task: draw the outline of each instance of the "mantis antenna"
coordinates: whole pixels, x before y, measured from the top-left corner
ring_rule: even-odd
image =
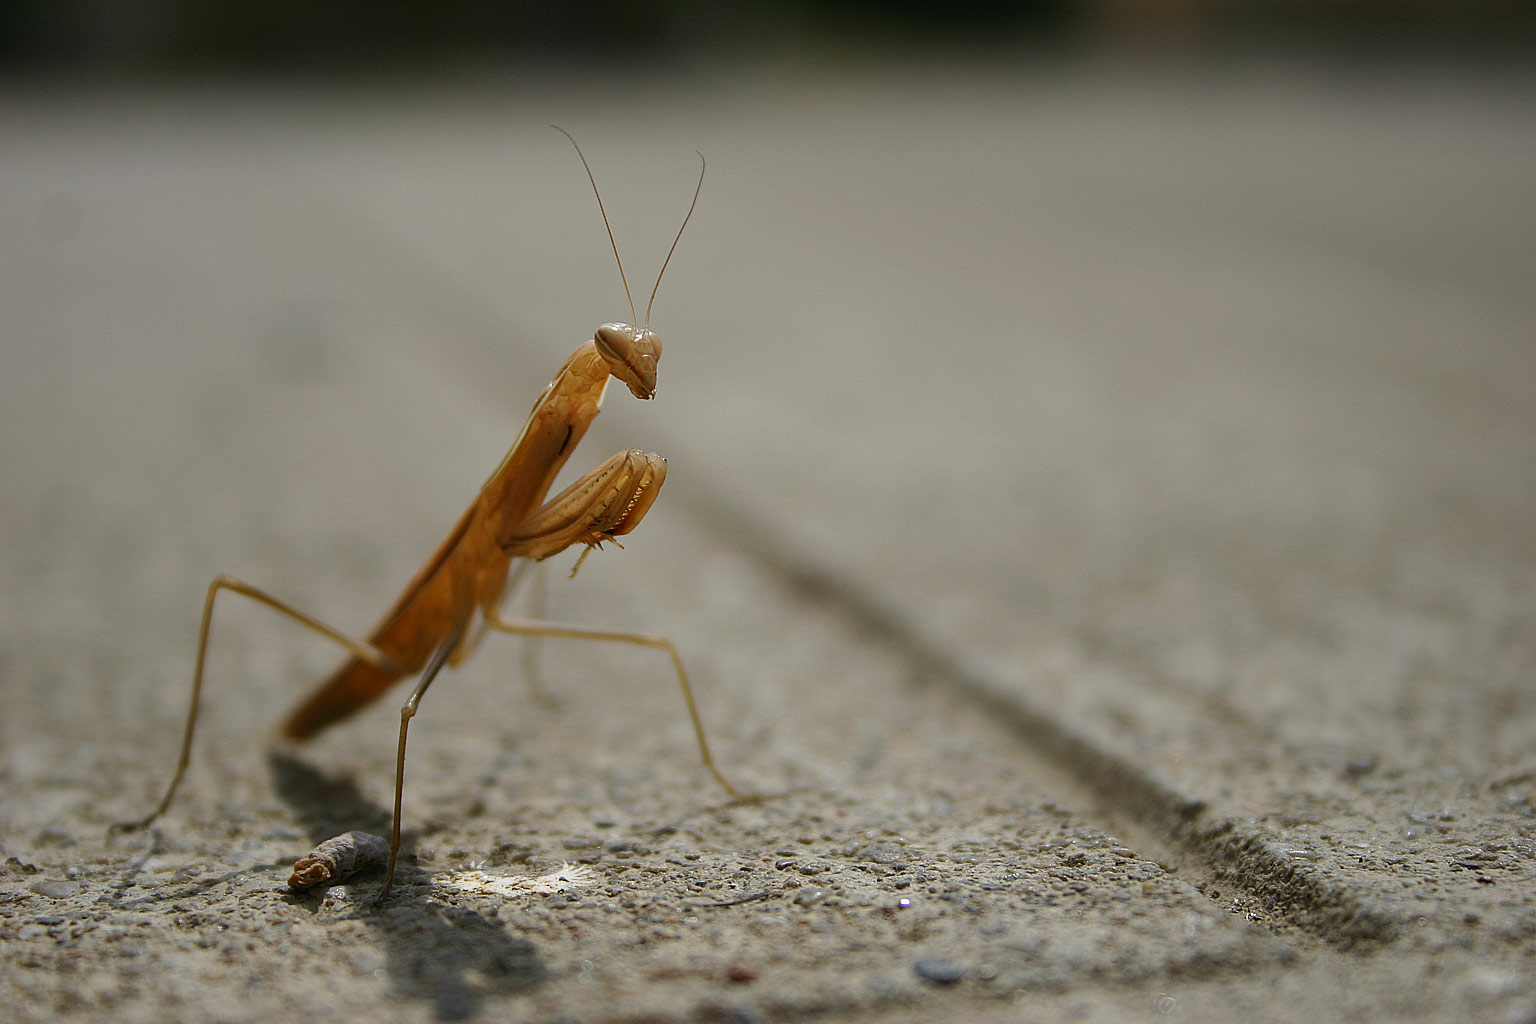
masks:
[[[631,312],[631,320],[636,319],[635,308],[622,263],[601,196],[592,171],[579,145],[571,134],[560,126],[551,124],[550,126],[566,136],[576,150],[591,183],[618,268]],[[697,185],[688,210],[659,271],[648,302],[645,323],[647,330],[652,307],[662,278],[684,230],[695,209],[701,190],[707,163],[702,153],[695,151],[701,161],[701,169]]]
[[[557,125],[549,125],[566,136],[576,150],[589,179],[599,206],[600,212],[621,277],[621,280],[631,312],[631,320],[635,319],[635,309],[634,305],[617,247],[595,179],[588,163],[577,142],[569,132]]]
[[[696,189],[688,210],[663,263],[658,275],[647,305],[647,313],[644,326],[648,329],[651,310],[662,278],[684,230],[696,206],[701,189],[707,164],[702,152],[694,151],[700,156],[701,164],[701,170]]]

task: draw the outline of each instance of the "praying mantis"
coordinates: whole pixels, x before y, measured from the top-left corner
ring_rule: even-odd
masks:
[[[534,404],[521,433],[471,505],[366,640],[356,638],[234,576],[222,574],[210,582],[203,608],[191,691],[177,766],[161,801],[147,817],[116,826],[123,829],[145,829],[167,811],[187,771],[201,705],[206,656],[215,600],[222,591],[243,595],[337,643],[349,653],[348,659],[291,711],[281,727],[286,738],[303,741],[371,703],[398,682],[419,673],[418,683],[400,711],[391,836],[382,900],[393,885],[400,844],[407,734],[422,699],[443,667],[463,663],[489,631],[520,635],[620,642],[662,650],[670,655],[705,768],[734,800],[749,800],[723,776],[712,756],[687,673],[675,644],[661,635],[501,618],[499,607],[515,560],[544,560],[577,544],[586,545],[575,567],[594,549],[632,531],[648,513],[666,478],[666,461],[659,455],[634,449],[615,454],[546,502],[552,484],[599,411],[611,376],[641,400],[654,398],[661,341],[649,328],[651,310],[662,278],[698,201],[705,170],[703,155],[694,197],[659,272],[646,309],[645,326],[606,322],[566,360]],[[616,243],[590,166],[571,133],[552,125],[572,142],[590,181],[619,270],[632,320],[638,319]]]

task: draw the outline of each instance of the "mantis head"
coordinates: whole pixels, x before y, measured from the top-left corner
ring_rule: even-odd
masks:
[[[597,349],[608,364],[611,374],[625,384],[634,396],[643,400],[653,398],[655,393],[657,366],[661,353],[661,343],[656,334],[648,329],[619,323],[605,323],[596,329],[594,340]]]
[[[608,363],[611,374],[625,384],[634,396],[643,400],[654,398],[656,383],[656,366],[661,354],[661,341],[648,327],[652,307],[664,273],[697,204],[705,171],[704,157],[700,152],[701,170],[691,203],[659,271],[646,308],[645,328],[619,323],[604,323],[595,331],[594,342],[598,351]],[[562,128],[551,125],[570,140],[578,155],[591,184],[618,268],[631,315],[635,320],[635,308],[614,237],[591,169],[574,138]]]

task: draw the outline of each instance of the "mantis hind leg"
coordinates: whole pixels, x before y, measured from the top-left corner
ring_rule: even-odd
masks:
[[[220,591],[227,590],[259,602],[345,648],[355,656],[373,665],[384,667],[394,664],[388,655],[366,642],[352,637],[264,591],[228,574],[221,574],[210,583],[203,608],[193,680],[177,766],[163,797],[154,810],[143,818],[114,824],[114,832],[147,828],[168,809],[188,769],[200,709],[206,656],[215,600]]]
[[[658,634],[582,627],[541,621],[504,620],[492,610],[486,613],[486,628],[500,632],[534,638],[561,638],[623,643],[666,651],[669,656],[676,674],[696,739],[703,765],[730,797],[740,802],[756,799],[741,792],[727,780],[719,769],[711,753],[691,685],[678,650],[671,640]]]
[[[418,684],[402,708],[397,750],[396,774],[389,855],[384,884],[379,900],[383,901],[392,889],[401,837],[401,821],[406,751],[409,723],[417,712],[421,699],[444,665],[448,663],[463,634],[463,626],[452,631],[433,653],[422,673]]]

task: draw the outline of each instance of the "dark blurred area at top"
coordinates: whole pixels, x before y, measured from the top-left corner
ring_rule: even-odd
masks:
[[[790,58],[805,65],[833,67],[896,53],[954,59],[1032,51],[1090,52],[1108,50],[1173,56],[1217,52],[1360,54],[1498,64],[1529,58],[1536,38],[1536,4],[1523,0],[971,0],[943,5],[911,0],[795,0],[767,5],[736,5],[700,0],[631,0],[627,2],[384,0],[363,4],[350,0],[11,0],[0,12],[0,76],[78,79],[152,79],[187,75],[300,76],[531,70],[546,62],[588,62],[596,69],[640,76],[755,59]]]

